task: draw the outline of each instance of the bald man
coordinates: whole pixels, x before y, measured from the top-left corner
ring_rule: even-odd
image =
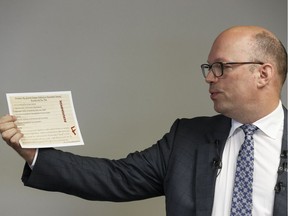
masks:
[[[76,155],[51,148],[39,149],[22,149],[18,142],[23,135],[15,123],[16,117],[7,115],[0,118],[0,131],[4,140],[23,157],[26,162],[22,178],[25,185],[43,190],[62,192],[90,200],[102,200],[120,202],[138,200],[160,196],[166,196],[166,216],[228,216],[232,215],[275,216],[287,216],[287,109],[281,104],[280,95],[287,73],[287,54],[285,48],[273,33],[261,27],[255,26],[235,26],[224,31],[217,37],[212,46],[206,63],[201,65],[201,69],[209,88],[210,97],[214,104],[214,109],[220,114],[212,117],[198,117],[190,119],[180,119],[176,120],[167,134],[155,144],[143,151],[129,154],[126,158],[115,160],[86,157]],[[245,128],[253,126],[253,134],[247,135]],[[242,174],[246,177],[241,179]]]

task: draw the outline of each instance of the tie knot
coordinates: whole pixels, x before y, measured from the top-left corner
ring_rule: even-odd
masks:
[[[254,133],[258,128],[258,127],[252,124],[245,124],[239,127],[244,131],[245,135],[253,135]]]

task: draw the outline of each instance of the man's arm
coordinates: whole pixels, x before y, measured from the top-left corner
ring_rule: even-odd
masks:
[[[164,191],[163,181],[164,181],[170,153],[172,150],[172,145],[177,124],[174,124],[173,131],[167,134],[156,144],[143,151],[130,154],[125,158],[117,160],[112,160],[101,158],[80,156],[50,148],[40,149],[33,171],[26,164],[23,172],[22,179],[24,185],[42,190],[63,192],[72,195],[91,200],[124,201],[138,200],[163,195]],[[0,131],[4,140],[14,149],[31,165],[37,149],[24,149],[18,144],[23,135],[19,130],[15,124],[16,118],[8,115],[0,118]]]

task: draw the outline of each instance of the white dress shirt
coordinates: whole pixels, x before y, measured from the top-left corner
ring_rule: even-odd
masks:
[[[252,216],[272,216],[273,212],[274,200],[275,193],[274,189],[277,179],[277,172],[280,160],[284,121],[284,113],[281,102],[273,112],[261,119],[253,123],[259,129],[253,134],[254,142],[254,163],[253,186],[253,203]],[[233,120],[229,136],[226,143],[222,156],[222,169],[216,180],[214,202],[212,216],[230,216],[230,212],[236,165],[237,158],[240,147],[244,140],[244,134],[243,129],[239,128],[242,124]]]

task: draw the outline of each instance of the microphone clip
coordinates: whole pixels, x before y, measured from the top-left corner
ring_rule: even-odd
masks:
[[[217,173],[216,178],[219,175],[222,169],[222,161],[220,153],[219,141],[217,138],[214,142],[216,149],[216,158],[214,158],[212,164],[215,169],[217,169]]]
[[[213,162],[213,167],[217,169],[221,169],[222,167],[222,162],[220,158],[216,159],[214,159]]]
[[[275,185],[274,190],[277,194],[278,193],[282,191],[282,190],[285,191],[286,189],[286,188],[282,182],[279,182]]]
[[[288,151],[287,150],[283,150],[281,153],[280,158],[285,159],[287,159],[288,155]]]

